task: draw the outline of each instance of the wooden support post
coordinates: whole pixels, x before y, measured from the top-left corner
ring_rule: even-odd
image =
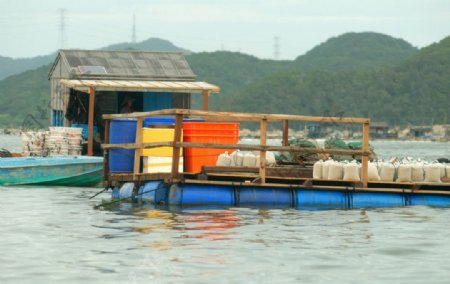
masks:
[[[368,184],[368,159],[369,159],[367,155],[363,155],[362,158],[361,178],[361,182],[362,182],[364,188],[367,188]],[[364,123],[363,126],[363,143],[362,150],[367,152],[368,150],[369,152],[369,123]]]
[[[288,146],[289,144],[289,122],[288,120],[284,120],[283,123],[283,135],[282,146]]]
[[[104,151],[103,149],[103,158],[104,156],[103,165],[103,172],[104,180],[108,180],[109,172],[109,150],[105,149]],[[109,140],[110,124],[110,120],[108,119],[104,121],[105,125],[104,124],[105,129],[104,138],[104,142],[105,144],[109,144]]]
[[[210,93],[208,90],[204,90],[202,93],[203,97],[203,110],[206,111],[208,110],[208,106],[209,102],[208,101]]]
[[[135,149],[134,166],[134,172],[133,170],[134,175],[136,175],[140,173],[140,158],[142,154],[142,150],[143,130],[143,117],[139,117],[137,120],[135,142],[138,147],[138,148]]]
[[[260,183],[264,184],[265,183],[266,175],[266,150],[262,150],[261,149],[260,154],[259,173]],[[260,145],[262,146],[266,146],[267,140],[267,118],[263,118],[260,123]]]
[[[94,114],[95,94],[95,88],[90,87],[88,92],[89,96],[89,102],[88,123],[88,142],[87,155],[92,157],[93,153],[93,143],[94,139],[93,135],[94,119]]]
[[[175,143],[173,147],[172,166],[172,178],[174,179],[178,179],[179,177],[179,171],[180,151],[180,147],[176,145]],[[175,128],[174,139],[174,143],[181,142],[182,134],[182,130],[183,116],[182,114],[179,114],[175,115]]]

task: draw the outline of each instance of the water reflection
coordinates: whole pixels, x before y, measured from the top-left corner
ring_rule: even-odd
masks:
[[[143,226],[137,226],[133,228],[133,231],[144,234],[148,234],[165,230],[181,231],[182,233],[178,235],[178,238],[187,238],[204,239],[212,241],[223,240],[229,240],[235,233],[231,230],[239,225],[240,218],[236,216],[236,212],[232,210],[209,211],[181,211],[177,212],[163,211],[155,209],[135,212],[135,215],[145,220],[152,220]],[[151,246],[160,249],[165,249],[167,242],[159,242],[151,243]]]

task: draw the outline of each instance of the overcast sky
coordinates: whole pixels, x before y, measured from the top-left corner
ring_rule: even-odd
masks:
[[[49,54],[61,47],[93,49],[120,42],[131,41],[132,35],[133,14],[136,14],[136,30],[137,42],[153,37],[166,39],[181,47],[197,52],[202,51],[229,50],[252,54],[261,58],[274,58],[275,46],[275,37],[279,37],[279,59],[292,59],[302,54],[329,38],[347,32],[375,31],[404,39],[418,47],[422,47],[438,41],[450,34],[450,0],[225,0],[221,1],[213,0],[64,0],[0,0],[0,55],[17,58]],[[65,9],[65,21],[64,36],[61,37],[60,9]]]

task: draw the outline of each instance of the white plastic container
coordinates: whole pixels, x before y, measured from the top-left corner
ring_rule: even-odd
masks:
[[[256,165],[257,158],[256,157],[253,153],[248,153],[244,155],[243,162],[243,166],[246,167],[255,167]]]
[[[323,162],[324,161],[320,160],[316,162],[315,162],[313,166],[313,178],[316,179],[322,179],[322,172]]]
[[[423,182],[424,180],[424,170],[423,163],[413,163],[411,167],[411,181],[416,182]]]
[[[351,162],[353,163],[350,163],[344,164],[343,168],[344,172],[343,180],[346,181],[360,181],[359,170],[358,164]]]
[[[244,156],[239,150],[235,150],[231,155],[230,154],[231,160],[230,166],[234,166],[241,167],[243,163]]]
[[[410,164],[400,164],[398,168],[397,175],[397,182],[411,182],[412,174],[412,168]]]
[[[326,161],[322,164],[322,179],[328,179],[328,175],[329,169],[330,164],[334,161],[330,159]]]
[[[433,164],[429,164],[424,166],[425,174],[425,182],[441,182],[441,168],[440,164],[434,163]]]
[[[343,176],[343,165],[340,163],[336,161],[333,161],[333,162],[329,164],[328,175],[328,179],[331,180],[342,180]]]
[[[379,173],[378,172],[377,165],[374,163],[369,162],[368,165],[368,181],[379,181],[380,179]]]
[[[216,166],[230,166],[231,164],[231,158],[227,151],[224,153],[219,155],[218,160],[217,158]]]
[[[392,182],[394,181],[395,173],[395,166],[392,164],[387,162],[381,164],[380,177],[380,179],[381,181]]]

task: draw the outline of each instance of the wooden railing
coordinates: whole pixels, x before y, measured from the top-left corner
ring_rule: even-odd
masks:
[[[363,187],[367,188],[368,178],[368,156],[370,155],[369,146],[369,129],[370,119],[364,118],[328,117],[301,116],[293,115],[219,112],[179,109],[170,109],[148,112],[142,112],[126,114],[120,114],[102,115],[105,122],[105,144],[101,145],[105,152],[109,149],[135,149],[134,170],[134,174],[139,174],[141,153],[143,149],[154,148],[168,146],[173,148],[171,177],[175,180],[179,178],[179,172],[178,168],[180,157],[180,148],[205,148],[228,149],[235,149],[256,151],[260,151],[259,177],[258,181],[265,184],[266,178],[265,160],[267,151],[282,151],[316,153],[323,153],[343,155],[358,155],[362,156],[361,180]],[[296,121],[326,123],[347,124],[358,124],[362,125],[363,140],[362,150],[317,149],[313,148],[306,148],[298,146],[288,146],[289,129],[288,126],[288,121]],[[182,142],[183,116],[189,116],[202,117],[209,121],[222,121],[259,122],[260,126],[260,141],[259,145],[238,144],[224,144],[202,143]],[[149,117],[161,116],[164,115],[170,115],[175,117],[174,141],[144,143],[142,138],[143,119]],[[136,142],[125,144],[109,144],[109,121],[116,118],[137,118],[136,137]],[[267,145],[267,126],[268,122],[282,122],[283,126],[283,137],[282,146],[275,146]],[[108,156],[105,154],[105,177],[108,173]]]

